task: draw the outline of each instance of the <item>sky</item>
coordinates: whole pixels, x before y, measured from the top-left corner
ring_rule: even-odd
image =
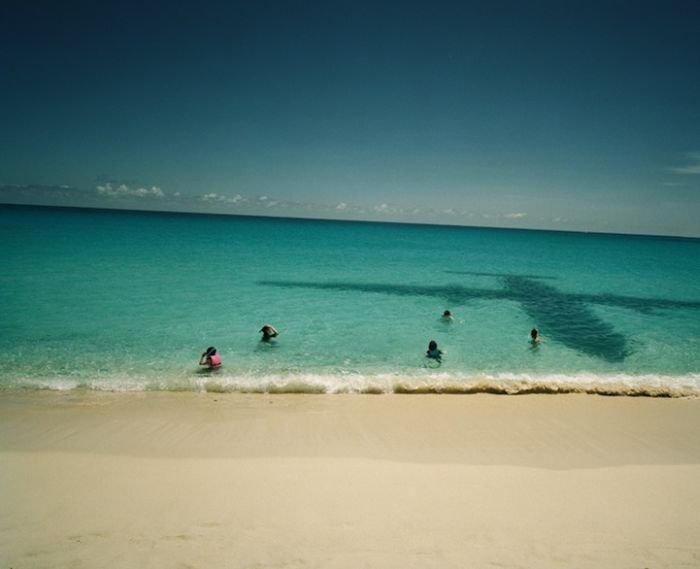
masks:
[[[174,2],[4,0],[0,24],[0,203],[15,203],[347,219],[603,232],[700,236],[700,1],[564,0],[387,2],[379,0]]]

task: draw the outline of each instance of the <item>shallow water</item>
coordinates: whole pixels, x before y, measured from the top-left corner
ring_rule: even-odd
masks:
[[[676,395],[700,393],[700,240],[532,231],[6,206],[0,206],[0,236],[3,272],[0,276],[0,384],[3,388],[216,390],[358,392],[586,391],[607,393]],[[197,369],[199,354],[211,344],[223,355],[224,367],[214,372]],[[260,343],[259,328],[269,321],[282,332],[273,343]],[[427,344],[433,338],[446,353],[441,363],[424,358]],[[539,328],[543,341],[534,347],[528,342],[531,327]],[[439,317],[448,308],[456,318],[448,323]]]

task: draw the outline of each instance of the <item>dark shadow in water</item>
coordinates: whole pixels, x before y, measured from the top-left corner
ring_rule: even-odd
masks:
[[[556,280],[556,277],[541,275],[531,275],[525,274],[511,275],[507,275],[502,273],[484,272],[477,272],[455,271],[444,271],[445,273],[452,274],[456,274],[477,276],[498,277],[515,276],[524,278],[528,279],[551,280]]]
[[[556,280],[556,277],[546,276],[524,275],[459,271],[445,271],[446,273],[479,276],[488,276],[501,278],[506,290],[511,290],[518,296],[532,293],[525,289],[540,287],[540,292],[544,289],[559,296],[568,298],[569,300],[586,303],[612,306],[635,310],[647,314],[656,309],[666,309],[683,308],[700,309],[700,301],[684,301],[655,298],[626,296],[610,294],[585,294],[561,292],[553,287],[536,282],[543,279]]]
[[[195,372],[197,374],[202,374],[206,375],[217,374],[221,371],[222,367],[215,368],[211,368],[204,366],[200,366],[202,367],[197,368]]]
[[[611,362],[621,362],[630,354],[627,338],[597,316],[588,305],[595,304],[621,307],[647,313],[655,309],[686,308],[700,309],[700,302],[621,296],[609,294],[572,294],[563,292],[550,285],[539,282],[534,279],[553,278],[490,273],[453,273],[500,278],[504,287],[500,290],[469,288],[458,285],[432,286],[361,283],[273,281],[262,281],[258,284],[289,288],[313,288],[321,290],[338,290],[367,292],[403,296],[423,296],[443,298],[450,305],[459,305],[471,300],[508,300],[519,302],[523,309],[547,337],[579,352]]]

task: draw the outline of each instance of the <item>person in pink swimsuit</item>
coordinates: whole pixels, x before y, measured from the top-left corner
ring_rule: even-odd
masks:
[[[209,347],[202,355],[200,358],[199,365],[202,366],[206,366],[210,369],[216,369],[222,366],[222,361],[221,356],[217,354],[217,350],[213,347]]]

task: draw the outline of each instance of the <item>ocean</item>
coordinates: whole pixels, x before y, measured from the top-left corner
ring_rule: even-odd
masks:
[[[700,395],[700,239],[439,226],[17,206],[0,205],[0,390],[60,390],[363,393],[590,393],[618,395],[693,396]],[[224,360],[220,370],[198,366],[201,353],[213,345]],[[259,329],[270,322],[281,334],[269,343],[261,342]],[[444,351],[441,362],[425,356],[431,339]],[[529,342],[533,326],[542,334],[539,344]],[[452,311],[453,320],[442,319],[444,310]]]

